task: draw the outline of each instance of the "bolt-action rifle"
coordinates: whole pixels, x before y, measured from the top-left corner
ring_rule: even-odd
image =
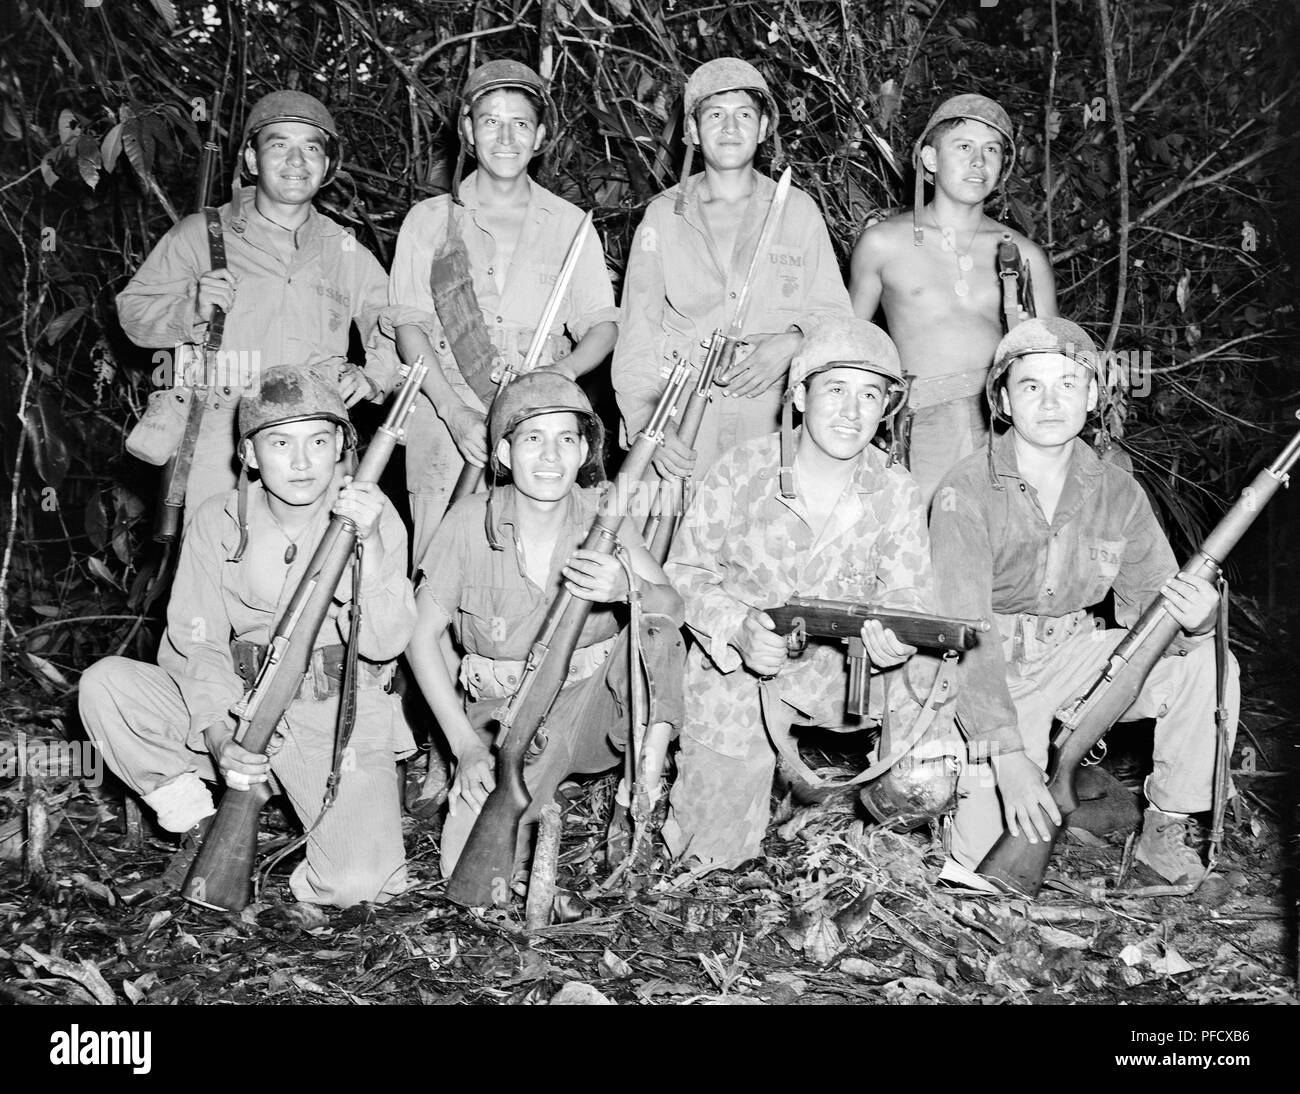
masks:
[[[729,374],[745,331],[745,322],[755,281],[779,229],[791,182],[791,170],[788,166],[781,175],[767,213],[730,323],[725,330],[717,328],[708,342],[706,355],[677,427],[677,436],[686,445],[693,448],[717,378]],[[661,483],[656,495],[655,507],[644,529],[644,538],[651,555],[661,564],[666,559],[676,528],[679,514],[684,511],[689,483],[672,478]]]
[[[352,559],[358,529],[348,518],[333,516],[275,632],[252,688],[235,709],[240,728],[236,740],[250,752],[265,753],[285,711],[296,700],[318,636],[344,572]],[[182,895],[192,903],[223,910],[239,911],[250,902],[260,813],[271,792],[264,782],[244,791],[227,788],[184,884]],[[403,434],[427,367],[419,359],[410,368],[384,422],[369,445],[354,478],[355,483],[377,482]]]
[[[1169,612],[1165,596],[1159,595],[1151,602],[1108,659],[1097,678],[1077,700],[1057,713],[1059,727],[1050,742],[1047,787],[1061,814],[1063,827],[1078,804],[1072,784],[1078,767],[1119,718],[1131,707],[1153,667],[1179,632],[1180,625]],[[1290,470],[1300,456],[1300,433],[1296,433],[1276,460],[1258,474],[1181,570],[1213,582],[1218,579],[1224,560],[1280,486],[1288,481]],[[1039,892],[1060,830],[1045,813],[1043,818],[1052,833],[1048,840],[1031,843],[1024,833],[1016,837],[1005,831],[977,867],[977,872],[1007,892],[1032,898]]]
[[[446,897],[459,904],[472,907],[509,903],[519,824],[532,799],[524,782],[524,766],[531,747],[545,747],[550,712],[567,679],[569,665],[592,604],[562,589],[551,605],[526,660],[519,686],[500,716],[497,743],[496,785],[486,800],[448,882]],[[684,361],[677,366],[650,419],[630,449],[615,482],[604,493],[596,519],[581,546],[584,550],[612,554],[635,487],[647,472],[655,448],[663,443],[664,431],[685,388],[690,368]]]
[[[202,348],[202,372],[199,382],[191,389],[185,428],[177,450],[164,465],[154,528],[154,541],[166,544],[174,543],[180,534],[187,482],[195,446],[211,391],[216,382],[217,359],[224,334],[225,311],[214,305]],[[222,94],[218,92],[214,95],[207,139],[202,148],[195,206],[205,217],[212,269],[223,269],[226,263],[222,226],[215,210],[207,204],[218,156],[219,116]],[[173,366],[174,374],[182,367],[179,352]],[[175,374],[173,383],[179,384],[182,378]]]

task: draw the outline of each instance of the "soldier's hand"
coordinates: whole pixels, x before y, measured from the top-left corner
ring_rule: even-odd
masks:
[[[861,629],[861,637],[869,662],[877,668],[884,669],[891,668],[904,662],[917,652],[915,647],[905,643],[898,639],[893,631],[886,629],[879,620],[872,619],[864,622]]]
[[[458,758],[448,802],[449,815],[455,816],[462,803],[476,816],[495,785],[494,765],[488,747],[479,744]]]
[[[651,464],[662,479],[670,479],[674,478],[689,480],[693,473],[697,454],[677,436],[676,430],[670,427],[666,430],[663,445],[657,446]]]
[[[349,365],[344,371],[339,381],[339,387],[345,406],[350,408],[363,399],[371,398],[375,390],[368,377],[357,367]]]
[[[233,304],[236,290],[236,277],[228,268],[208,270],[199,278],[196,299],[196,313],[201,322],[211,322],[214,306],[219,306],[228,314]]]
[[[620,563],[611,555],[578,548],[562,568],[562,574],[567,589],[578,598],[596,603],[622,603],[628,600],[628,585],[626,573]]]
[[[266,755],[249,751],[236,742],[229,726],[223,723],[216,723],[205,729],[205,740],[226,785],[232,790],[247,791],[254,785],[268,780],[270,769],[270,761]]]
[[[354,483],[351,475],[346,477],[333,507],[332,515],[347,518],[356,526],[358,538],[364,540],[372,534],[379,521],[383,509],[385,498],[378,485],[372,482]]]
[[[751,349],[741,360],[738,354],[727,376],[719,380],[730,397],[755,397],[766,391],[787,375],[791,360],[802,344],[802,335],[795,331],[778,334],[764,334],[748,336],[746,340]]]
[[[469,463],[477,467],[484,467],[488,462],[486,419],[484,414],[462,404],[449,411],[444,421],[462,457]]]
[[[1061,824],[1061,814],[1046,786],[1046,776],[1043,770],[1023,752],[994,754],[993,762],[1006,825],[1013,837],[1023,833],[1030,843],[1050,841],[1052,833],[1047,821],[1048,816],[1057,827]]]
[[[1180,573],[1164,584],[1161,592],[1167,599],[1169,612],[1187,633],[1193,635],[1206,633],[1213,628],[1218,607],[1219,596],[1217,588],[1205,578],[1185,573]]]
[[[739,652],[745,665],[758,676],[775,676],[788,658],[785,638],[776,634],[774,621],[764,612],[751,608],[731,643]]]

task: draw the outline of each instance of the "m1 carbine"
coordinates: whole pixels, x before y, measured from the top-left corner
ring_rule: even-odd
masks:
[[[870,667],[861,637],[862,624],[869,620],[876,620],[903,642],[919,648],[958,653],[973,648],[979,635],[991,629],[988,621],[952,618],[858,602],[792,597],[787,603],[762,610],[774,621],[777,634],[785,636],[789,656],[796,658],[804,653],[808,638],[834,639],[848,643],[849,680],[846,713],[857,716],[866,715]]]

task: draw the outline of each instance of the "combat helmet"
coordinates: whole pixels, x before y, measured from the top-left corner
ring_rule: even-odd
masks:
[[[518,90],[537,101],[540,113],[540,122],[545,128],[545,143],[540,151],[544,152],[556,139],[558,115],[546,84],[537,72],[521,62],[505,59],[484,62],[471,72],[461,90],[457,115],[459,120],[469,117],[473,104],[484,96],[496,90],[507,89]],[[466,156],[466,142],[462,139],[458,145],[456,162],[451,178],[451,197],[456,204],[460,204],[459,186]]]
[[[780,445],[781,451],[780,486],[782,496],[794,497],[793,476],[794,446],[793,419],[793,395],[796,388],[817,373],[838,367],[856,368],[882,376],[889,382],[887,390],[889,399],[882,416],[892,431],[894,418],[905,403],[908,389],[897,349],[891,338],[878,326],[866,320],[850,316],[836,316],[819,321],[805,336],[802,346],[791,362],[786,393],[782,408]]]
[[[915,189],[913,211],[913,232],[915,246],[923,246],[923,231],[918,220],[924,197],[924,180],[927,173],[921,161],[921,150],[931,137],[935,128],[944,122],[963,119],[983,122],[999,132],[1005,140],[1007,151],[998,180],[998,186],[1004,185],[1014,168],[1017,154],[1012,121],[1006,110],[995,101],[981,94],[967,93],[949,97],[935,109],[914,145],[912,158],[915,171]]]
[[[327,419],[343,428],[346,447],[355,446],[357,437],[341,394],[335,372],[323,366],[304,367],[281,365],[266,369],[261,375],[258,390],[240,401],[238,412],[239,439],[241,444],[257,432],[270,426],[312,419]]]
[[[1015,361],[1028,355],[1044,353],[1064,355],[1092,372],[1100,392],[1104,386],[1100,366],[1100,357],[1095,343],[1084,329],[1070,320],[1061,317],[1035,318],[1020,323],[1003,337],[996,348],[993,363],[986,380],[985,394],[993,419],[1005,418],[999,407],[997,396],[1007,372]]]
[[[578,417],[588,444],[588,454],[578,474],[578,483],[590,485],[603,479],[604,428],[587,395],[578,384],[561,373],[547,368],[538,368],[519,377],[500,390],[490,409],[487,422],[489,465],[487,477],[489,493],[485,523],[488,541],[492,549],[502,549],[496,535],[493,496],[495,480],[505,472],[497,453],[501,441],[509,438],[520,424],[532,418],[553,413],[572,412]]]
[[[333,117],[321,101],[308,93],[292,90],[280,90],[266,95],[259,99],[250,110],[246,120],[240,144],[241,152],[252,145],[258,131],[272,123],[290,121],[311,124],[321,129],[328,136],[327,148],[328,166],[322,181],[322,186],[331,181],[337,170],[341,156],[339,131]]]
[[[693,116],[699,103],[711,96],[731,91],[749,91],[762,98],[769,121],[768,133],[773,138],[776,158],[780,159],[780,146],[776,128],[781,113],[767,81],[755,66],[739,58],[723,57],[708,61],[698,67],[686,81],[682,103],[682,132],[686,148],[674,212],[679,215],[683,213],[685,201],[685,184],[691,173],[695,147],[690,141],[687,133],[686,119]]]
[[[259,378],[257,391],[240,399],[237,418],[239,437],[238,449],[241,467],[238,483],[237,516],[240,532],[238,544],[229,561],[240,562],[247,547],[248,535],[248,472],[246,443],[258,432],[269,427],[300,421],[321,419],[332,422],[343,429],[345,451],[357,445],[357,435],[340,392],[335,371],[320,365],[306,367],[279,365],[266,369]]]

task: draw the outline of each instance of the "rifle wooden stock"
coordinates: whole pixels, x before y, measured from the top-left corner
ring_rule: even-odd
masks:
[[[323,535],[269,645],[268,653],[251,690],[236,710],[243,729],[238,742],[249,751],[264,754],[286,709],[294,702],[311,659],[316,639],[352,555],[357,530],[350,520],[334,516]],[[181,891],[186,900],[208,907],[236,911],[246,906],[252,894],[251,874],[255,857],[259,814],[270,793],[264,784],[245,792],[227,788]],[[377,482],[401,436],[426,368],[419,360],[408,373],[386,419],[373,438],[353,479],[356,483]]]
[[[520,685],[501,718],[496,769],[496,784],[483,806],[447,884],[445,895],[458,905],[474,907],[509,903],[520,821],[532,800],[524,782],[524,763],[535,736],[544,744],[547,718],[567,678],[569,664],[592,604],[563,590],[553,602],[529,654]],[[689,367],[683,362],[676,369],[649,422],[631,448],[614,483],[605,492],[596,518],[582,545],[585,550],[612,553],[634,489],[648,470],[655,447],[663,443],[664,430],[686,385]]]
[[[1073,704],[1058,713],[1059,727],[1050,744],[1047,787],[1062,816],[1062,828],[1078,804],[1072,783],[1080,763],[1136,700],[1150,672],[1181,628],[1167,609],[1167,599],[1161,595],[1152,600],[1133,627],[1115,649],[1094,682]],[[1213,582],[1217,580],[1223,562],[1279,487],[1287,481],[1289,471],[1300,455],[1300,433],[1296,434],[1273,463],[1261,471],[1181,570]],[[1052,838],[1032,844],[1023,833],[1016,837],[1005,831],[977,867],[977,872],[1005,891],[1032,899],[1039,892],[1060,830],[1044,815]]]
[[[973,648],[981,634],[990,630],[989,621],[979,619],[961,619],[891,608],[871,603],[792,597],[788,603],[763,610],[774,620],[777,633],[801,640],[809,636],[845,640],[858,637],[863,623],[869,620],[877,620],[901,641],[921,648],[960,652]]]
[[[511,369],[503,370],[495,398],[499,395],[516,375],[524,375],[536,367],[581,253],[586,234],[593,221],[593,213],[589,211],[584,217],[572,239],[542,312],[524,359],[517,374]],[[477,491],[484,483],[485,469],[465,462],[448,502],[448,508]]]
[[[714,332],[695,388],[681,417],[676,435],[687,445],[693,448],[716,380],[729,374],[738,346],[743,338],[748,309],[757,275],[778,231],[791,184],[792,171],[788,166],[781,174],[757,241],[730,323],[725,332],[720,328]],[[689,480],[664,480],[656,493],[655,508],[642,534],[650,553],[661,565],[666,558],[680,517],[686,506]]]

